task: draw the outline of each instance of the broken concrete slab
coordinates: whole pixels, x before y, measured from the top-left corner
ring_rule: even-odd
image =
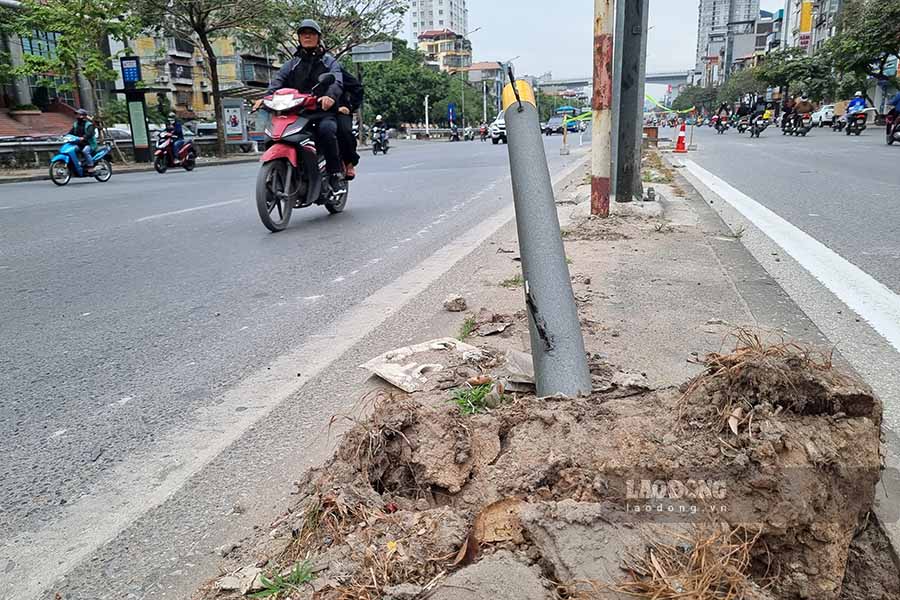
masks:
[[[435,592],[430,600],[549,600],[554,597],[544,586],[538,570],[520,562],[509,552],[501,551],[457,572],[447,579]]]
[[[483,356],[480,349],[452,338],[440,338],[426,342],[389,351],[365,363],[361,367],[408,393],[424,390],[434,386],[437,380],[434,374],[450,367],[460,365]]]

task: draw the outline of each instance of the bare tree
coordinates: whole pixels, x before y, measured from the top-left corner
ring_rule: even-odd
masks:
[[[217,125],[217,154],[225,155],[224,116],[218,70],[218,59],[212,43],[217,38],[229,36],[250,35],[262,37],[261,31],[274,19],[272,9],[276,4],[275,0],[137,0],[133,5],[147,28],[159,30],[192,43],[200,50],[207,64],[212,89],[215,117]]]

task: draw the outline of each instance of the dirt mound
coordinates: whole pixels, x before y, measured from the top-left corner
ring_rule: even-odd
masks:
[[[422,597],[453,580],[472,583],[492,572],[483,562],[502,550],[507,552],[495,562],[514,561],[524,570],[516,597],[497,591],[470,597],[512,598],[571,597],[623,598],[623,591],[658,590],[659,582],[684,589],[687,581],[726,584],[750,597],[838,599],[855,530],[870,509],[880,472],[880,404],[865,387],[794,346],[771,348],[743,343],[730,355],[710,355],[707,373],[678,389],[646,390],[607,365],[593,364],[595,394],[583,399],[507,396],[501,406],[476,415],[462,414],[449,389],[377,398],[371,418],[357,424],[343,439],[335,458],[300,483],[301,501],[277,526],[291,529],[291,539],[275,552],[266,539],[256,553],[279,557],[267,567],[283,569],[302,561],[314,565],[311,585],[317,599]],[[703,523],[715,536],[690,535]],[[544,578],[524,576],[539,571]]]

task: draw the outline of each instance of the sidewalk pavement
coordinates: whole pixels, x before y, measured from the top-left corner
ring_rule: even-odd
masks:
[[[640,525],[617,529],[597,511],[601,482],[576,461],[611,443],[628,469],[627,452],[638,452],[638,461],[657,459],[643,431],[625,432],[614,424],[647,418],[648,429],[669,417],[659,396],[680,397],[679,386],[705,370],[702,360],[711,352],[729,353],[734,347],[733,330],[742,326],[774,343],[783,339],[829,348],[828,341],[750,254],[717,215],[681,176],[653,185],[660,202],[613,204],[610,219],[591,218],[589,177],[586,167],[557,190],[557,202],[575,293],[596,385],[612,364],[624,368],[602,383],[626,394],[577,406],[574,416],[563,401],[526,401],[500,413],[472,417],[472,426],[447,421],[448,385],[478,385],[476,380],[442,381],[439,388],[407,398],[380,380],[370,380],[364,391],[387,393],[369,409],[375,416],[349,433],[336,458],[299,481],[298,500],[279,520],[260,531],[287,529],[314,546],[317,593],[350,582],[357,562],[367,565],[357,591],[374,589],[382,598],[551,598],[554,592],[544,589],[548,576],[559,584],[592,577],[622,578],[619,538],[603,535],[634,536]],[[509,222],[425,296],[451,292],[464,298],[468,308],[454,313],[422,302],[418,343],[433,338],[457,336],[495,356],[529,349],[515,222]],[[776,583],[787,593],[813,594],[802,597],[834,598],[847,569],[846,589],[865,591],[839,598],[879,597],[875,585],[900,586],[885,534],[874,520],[867,522],[846,555],[850,538],[844,533],[835,546],[813,548],[807,540],[778,548],[781,532],[770,539],[790,573]],[[227,557],[223,568],[229,585],[251,589],[260,567],[285,569],[287,556],[298,557],[299,543],[261,535]],[[382,473],[373,513],[352,513],[348,531],[341,530],[344,501],[368,501],[372,492],[339,484],[364,448],[371,467]],[[447,465],[425,467],[411,483],[392,479],[403,465],[424,464],[454,435],[476,436],[461,458],[437,454]],[[498,552],[445,578],[451,572],[472,560],[473,548],[466,550],[466,518],[473,519],[483,505],[467,543],[493,519],[492,540],[511,552]],[[428,573],[414,571],[422,537],[429,538],[437,517],[440,548],[426,547],[426,556],[441,556],[463,547],[452,566],[438,566]],[[512,522],[490,503],[517,490],[528,498],[513,529],[524,527],[529,535],[501,533]],[[679,437],[674,430],[650,431],[658,452],[686,456],[693,442]],[[310,506],[325,512],[331,529],[323,539],[304,525]],[[613,429],[578,442],[578,431],[594,419],[613,424]],[[764,491],[757,496],[736,471],[731,474],[759,506],[769,502]],[[426,485],[424,494],[412,499],[390,485]],[[366,554],[339,554],[342,534]],[[493,429],[502,429],[495,451],[486,450]],[[222,597],[212,582],[197,597]],[[705,461],[716,463],[731,445],[725,444]],[[398,443],[401,454],[388,461],[387,447]],[[747,598],[788,597],[757,590]],[[802,497],[795,501],[807,510],[817,499]],[[822,419],[816,431],[840,427]],[[386,426],[393,433],[382,440],[376,433]],[[869,421],[868,436],[857,436],[878,443]],[[524,471],[512,480],[502,469]],[[457,366],[450,379],[472,369]],[[556,431],[549,443],[539,431]],[[611,591],[597,598],[625,598]],[[659,568],[659,547],[650,569]],[[705,436],[692,421],[694,436]],[[454,472],[468,463],[471,471]]]

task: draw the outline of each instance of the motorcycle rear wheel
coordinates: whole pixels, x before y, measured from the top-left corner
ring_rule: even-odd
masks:
[[[71,179],[71,174],[67,163],[63,161],[54,161],[50,166],[49,174],[51,179],[56,186],[65,186]]]
[[[165,173],[168,167],[166,155],[157,155],[154,160],[154,168],[157,172],[161,174]]]
[[[183,168],[187,171],[191,171],[195,168],[196,164],[196,156],[191,151],[185,158],[182,164]]]
[[[260,170],[257,178],[256,193],[256,202],[259,216],[264,226],[274,233],[282,231],[288,226],[293,208],[293,202],[278,196],[279,193],[283,193],[288,179],[291,175],[289,163],[283,159],[278,159],[264,164]]]

